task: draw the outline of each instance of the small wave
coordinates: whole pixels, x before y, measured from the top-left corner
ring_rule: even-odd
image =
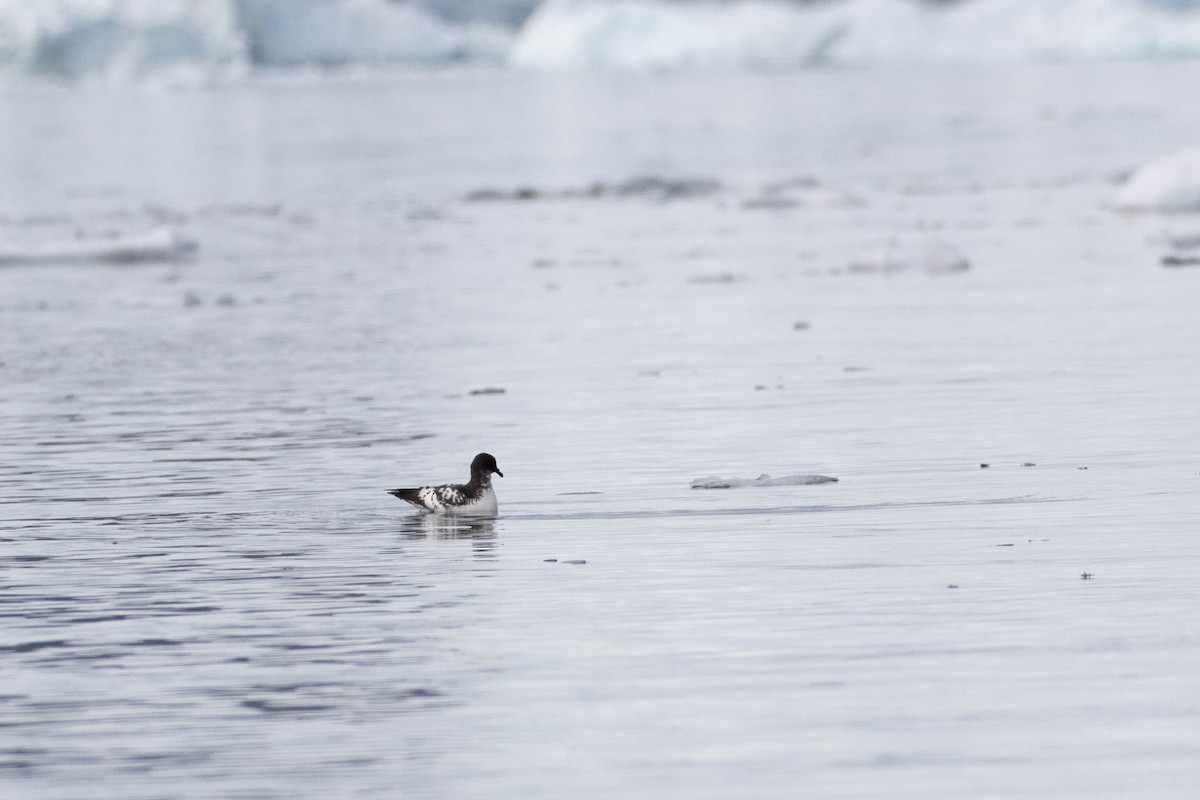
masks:
[[[1069,502],[1075,498],[1029,496],[1029,495],[967,500],[940,500],[905,502],[889,502],[865,504],[831,504],[792,506],[764,506],[725,508],[636,509],[617,511],[578,511],[546,514],[530,513],[502,513],[499,519],[504,522],[530,521],[615,520],[678,518],[801,515],[825,513],[852,513],[866,511],[919,509],[1003,505],[1014,505]]]

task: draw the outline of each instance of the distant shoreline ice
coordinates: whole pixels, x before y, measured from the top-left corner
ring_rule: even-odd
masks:
[[[0,75],[47,75],[75,79],[96,76],[119,79],[182,71],[238,75],[254,69],[303,68],[331,69],[359,65],[441,66],[466,63],[539,69],[731,69],[835,64],[956,63],[1186,58],[1200,56],[1200,5],[1189,0],[971,0],[947,5],[907,0],[827,0],[820,2],[753,0],[678,3],[667,0],[439,0],[93,0],[39,0],[35,3],[0,0]]]
[[[1172,58],[1200,56],[1200,13],[1138,0],[979,0],[939,6],[904,0],[845,0],[804,5],[773,0],[684,4],[652,0],[545,0],[521,30],[507,58],[511,65],[529,68],[700,68],[785,67],[832,64],[918,63],[933,64]]]

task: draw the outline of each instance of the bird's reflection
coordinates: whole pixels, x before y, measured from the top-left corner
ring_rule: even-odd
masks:
[[[471,540],[476,554],[491,551],[495,545],[496,523],[495,518],[471,518],[432,514],[416,514],[402,520],[400,530],[408,538],[416,539],[461,540]]]

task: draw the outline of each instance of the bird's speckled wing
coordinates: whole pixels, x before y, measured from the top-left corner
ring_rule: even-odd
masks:
[[[458,485],[448,484],[440,486],[429,486],[412,489],[401,489],[391,490],[391,494],[425,511],[436,512],[468,504],[470,500]]]
[[[469,500],[457,485],[444,485],[435,487],[423,487],[418,490],[418,497],[422,505],[434,511],[449,507],[465,505]]]

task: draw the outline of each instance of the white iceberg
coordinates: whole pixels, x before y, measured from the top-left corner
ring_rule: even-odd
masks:
[[[218,65],[239,61],[244,54],[244,38],[238,27],[239,10],[231,0],[39,0],[33,3],[20,0],[0,0],[0,70],[51,74],[74,77],[92,74],[131,75],[184,63]]]
[[[646,0],[546,0],[523,26],[507,57],[509,64],[520,67],[551,68],[580,68],[733,67],[757,64],[801,64],[816,61],[835,29],[829,8],[807,8],[784,3],[755,0],[731,3],[700,2],[687,4]]]
[[[94,76],[129,77],[182,66],[210,70],[255,65],[268,67],[310,65],[449,63],[467,60],[498,63],[504,58],[513,37],[510,29],[487,18],[452,21],[437,13],[437,5],[367,0],[27,0],[0,0],[0,72],[51,74],[75,79]]]
[[[486,21],[450,22],[413,3],[398,3],[385,0],[242,0],[241,12],[251,58],[257,64],[273,66],[409,63],[437,63],[467,61],[501,61],[511,42],[512,34],[500,26]]]
[[[1115,204],[1118,210],[1131,212],[1146,211],[1172,213],[1185,212],[1200,212],[1200,147],[1177,152],[1146,164],[1138,169],[1118,193]]]
[[[838,478],[820,475],[793,475],[774,478],[764,473],[753,479],[732,477],[728,478],[713,476],[693,480],[689,486],[693,489],[714,489],[756,487],[767,487],[812,485],[838,482]]]
[[[131,263],[174,261],[191,253],[197,249],[196,243],[183,237],[171,228],[163,226],[140,234],[123,234],[105,237],[88,238],[84,237],[46,242],[24,243],[0,241],[0,265],[77,262]]]
[[[664,0],[545,0],[519,32],[507,59],[514,66],[540,68],[717,68],[755,66],[779,67],[819,63],[956,63],[1083,59],[1158,58],[1200,54],[1200,14],[1146,4],[1138,0],[978,0],[934,5],[907,0],[848,0],[803,4],[771,0],[672,2]]]

